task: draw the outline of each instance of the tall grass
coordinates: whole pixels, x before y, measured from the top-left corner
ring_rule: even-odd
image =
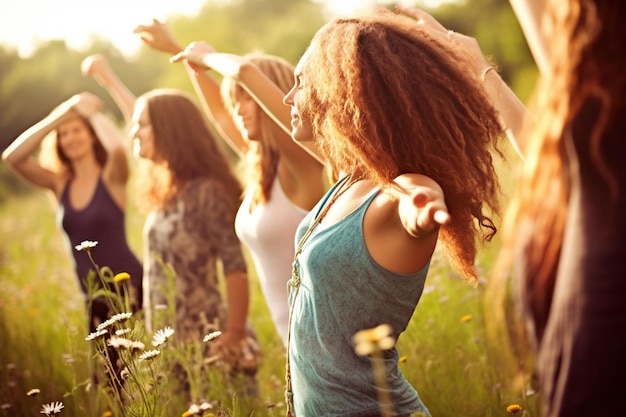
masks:
[[[0,206],[0,367],[0,416],[38,416],[42,405],[54,401],[64,401],[62,416],[102,416],[104,411],[115,409],[99,389],[90,383],[90,346],[87,340],[87,319],[81,293],[72,271],[67,250],[54,222],[53,207],[41,192],[10,199]],[[507,405],[520,404],[526,417],[539,416],[538,403],[532,384],[520,369],[528,369],[528,358],[518,358],[510,353],[511,346],[489,337],[488,330],[493,323],[489,308],[485,309],[485,295],[489,287],[483,282],[475,287],[457,278],[439,257],[434,258],[424,293],[407,330],[397,345],[402,359],[401,368],[434,416],[507,416]],[[259,398],[252,403],[253,412],[235,396],[228,399],[207,384],[201,383],[207,400],[221,399],[223,415],[281,416],[285,414],[283,395],[284,367],[284,347],[275,331],[253,270],[251,268],[251,319],[264,352],[264,359],[258,374]],[[164,385],[159,394],[166,404],[167,416],[180,416],[189,408],[189,401]],[[128,223],[131,246],[141,255],[141,230],[143,219],[137,213],[130,213]],[[497,248],[497,242],[482,252],[480,257],[486,279]],[[27,392],[35,387],[41,391],[37,396],[28,396]]]

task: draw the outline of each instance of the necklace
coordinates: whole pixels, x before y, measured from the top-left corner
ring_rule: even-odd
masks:
[[[349,174],[342,181],[342,182],[319,213],[315,218],[299,241],[294,254],[294,258],[292,266],[292,277],[288,282],[294,289],[294,293],[289,314],[288,323],[287,343],[286,366],[286,379],[285,398],[287,405],[287,417],[293,417],[293,397],[289,354],[289,350],[291,339],[291,327],[295,302],[300,288],[300,277],[298,269],[298,257],[301,253],[304,245],[316,227],[326,215],[331,207],[338,198],[354,184],[358,180],[353,180]]]

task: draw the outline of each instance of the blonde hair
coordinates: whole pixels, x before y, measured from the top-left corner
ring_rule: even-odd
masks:
[[[314,37],[302,72],[304,99],[303,113],[312,121],[314,135],[324,156],[331,163],[333,172],[347,172],[362,178],[369,178],[382,187],[388,186],[396,176],[406,173],[419,173],[433,178],[443,189],[453,223],[441,228],[441,240],[453,267],[468,280],[476,281],[475,257],[478,232],[482,233],[482,240],[489,240],[497,230],[494,223],[483,211],[484,205],[498,213],[498,182],[492,162],[491,150],[496,150],[502,131],[494,109],[485,95],[477,77],[470,76],[472,67],[469,61],[406,17],[387,12],[356,19],[336,19],[323,26]]]
[[[142,164],[138,181],[139,205],[144,211],[166,206],[182,189],[190,181],[197,178],[211,178],[221,183],[228,192],[234,207],[238,206],[241,193],[241,187],[215,138],[209,129],[201,111],[191,97],[182,91],[167,89],[157,89],[144,94],[137,99],[145,101],[154,137],[154,149],[158,162],[146,161]]]
[[[246,179],[246,188],[251,189],[253,194],[252,205],[263,204],[270,199],[272,186],[277,173],[277,167],[280,156],[273,137],[276,134],[289,135],[276,129],[276,123],[257,104],[258,110],[257,115],[261,133],[261,140],[251,142],[246,157],[247,174]],[[275,56],[256,52],[243,56],[255,65],[273,82],[286,94],[293,84],[294,66],[282,58]],[[228,110],[232,113],[237,100],[238,90],[242,89],[233,78],[225,77],[221,85],[222,98]]]

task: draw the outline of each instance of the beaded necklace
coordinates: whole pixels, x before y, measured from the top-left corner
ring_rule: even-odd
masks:
[[[358,180],[352,180],[351,175],[347,175],[342,181],[338,188],[315,218],[298,243],[294,256],[292,267],[292,277],[288,282],[294,289],[294,293],[289,314],[288,323],[287,343],[286,366],[286,379],[285,398],[287,405],[287,417],[293,417],[293,397],[289,354],[289,350],[291,339],[291,327],[295,303],[299,291],[301,279],[298,270],[298,257],[301,253],[304,245],[317,225],[318,225],[328,212],[330,208],[338,198],[354,184]]]

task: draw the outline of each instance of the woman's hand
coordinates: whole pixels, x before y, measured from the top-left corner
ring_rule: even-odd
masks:
[[[81,71],[83,75],[90,76],[96,80],[100,85],[104,86],[108,85],[115,76],[113,71],[105,57],[101,54],[93,54],[84,59],[81,64]]]
[[[209,67],[205,64],[204,59],[206,55],[216,52],[214,48],[206,42],[202,41],[197,41],[191,43],[182,51],[170,58],[170,62],[178,62],[186,59],[188,62],[196,67],[204,69],[209,69]]]
[[[398,209],[400,218],[403,225],[408,234],[416,238],[423,238],[437,232],[440,226],[447,224],[451,221],[446,205],[443,191],[438,183],[432,179],[423,175],[415,174],[403,174],[395,179],[392,187],[393,193],[399,196],[399,204]]]
[[[415,19],[417,24],[423,27],[433,34],[456,44],[467,54],[475,69],[476,75],[481,75],[483,70],[490,65],[482,52],[478,43],[475,38],[447,29],[430,14],[420,9],[397,6],[396,9],[398,12]]]
[[[71,97],[59,106],[57,109],[64,112],[70,112],[72,109],[82,116],[88,118],[100,111],[103,105],[102,100],[94,94],[87,92],[82,92]]]
[[[152,48],[171,54],[176,54],[183,50],[182,46],[178,43],[167,26],[167,23],[158,21],[157,19],[153,19],[151,25],[138,25],[133,31],[133,33],[138,34],[141,40]]]

